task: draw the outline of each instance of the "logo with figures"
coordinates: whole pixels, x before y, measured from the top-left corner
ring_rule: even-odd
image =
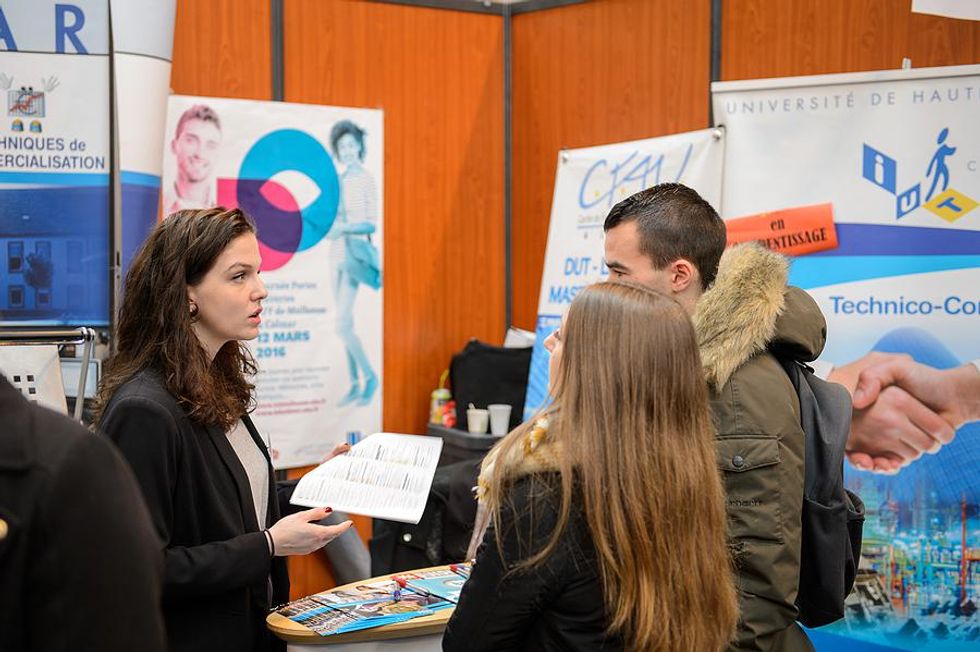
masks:
[[[55,76],[45,79],[41,79],[41,87],[37,89],[31,85],[22,86],[18,88],[11,88],[14,79],[0,72],[0,89],[7,90],[7,116],[14,118],[10,125],[11,131],[20,132],[24,131],[25,119],[28,120],[29,131],[37,133],[42,132],[42,124],[39,118],[44,118],[46,114],[46,96],[60,84]]]
[[[977,201],[949,186],[950,175],[946,160],[957,152],[957,148],[947,143],[949,128],[943,128],[939,133],[936,140],[937,148],[927,167],[925,180],[900,191],[897,186],[898,172],[898,165],[895,159],[867,144],[863,143],[863,177],[867,180],[894,196],[896,201],[896,219],[900,219],[921,206],[943,220],[952,223],[962,218],[978,206]]]

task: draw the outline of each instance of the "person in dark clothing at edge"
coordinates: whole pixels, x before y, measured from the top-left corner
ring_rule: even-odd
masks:
[[[351,527],[350,520],[332,527],[315,524],[329,513],[329,508],[306,510],[280,518],[277,486],[267,447],[247,414],[254,400],[249,375],[255,372],[255,363],[242,341],[258,337],[262,300],[268,295],[259,275],[261,262],[254,224],[241,210],[217,208],[177,211],[156,226],[135,258],[127,275],[124,299],[116,331],[117,352],[109,361],[100,391],[96,419],[99,427],[119,448],[138,480],[162,544],[164,558],[163,609],[169,649],[182,652],[219,650],[260,651],[285,648],[264,626],[268,609],[289,599],[285,556],[316,551]]]
[[[725,482],[730,543],[736,566],[741,618],[731,650],[797,651],[814,649],[796,620],[804,478],[804,439],[796,390],[776,358],[809,362],[815,360],[825,346],[826,322],[814,300],[800,288],[787,287],[788,265],[786,258],[752,243],[725,249],[727,228],[715,210],[691,188],[667,182],[637,193],[616,204],[605,219],[605,259],[611,278],[632,280],[672,296],[693,316],[716,429],[717,460]]]
[[[131,470],[111,444],[68,418],[28,402],[4,376],[0,375],[0,506],[0,650],[50,652],[71,650],[117,652],[165,650],[164,626],[160,608],[162,561],[159,543]]]
[[[737,618],[737,603],[725,532],[724,494],[716,464],[708,399],[692,323],[682,307],[670,298],[638,284],[610,282],[588,287],[575,298],[559,330],[548,337],[551,405],[506,436],[484,459],[477,490],[487,516],[478,527],[476,560],[445,633],[444,651],[518,650],[538,651],[613,650],[722,650],[731,638]]]

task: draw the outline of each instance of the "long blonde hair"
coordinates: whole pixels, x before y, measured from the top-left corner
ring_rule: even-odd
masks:
[[[632,283],[608,282],[587,287],[571,304],[562,333],[563,351],[552,389],[553,403],[540,414],[549,420],[547,439],[560,454],[561,500],[558,522],[545,547],[516,566],[517,570],[538,564],[552,553],[569,521],[574,494],[581,494],[582,507],[596,550],[611,633],[620,635],[630,649],[666,651],[683,650],[721,650],[732,637],[738,616],[732,569],[726,541],[726,520],[722,482],[717,468],[707,391],[691,320],[678,303],[652,290]],[[500,511],[516,476],[514,469],[499,463],[493,466],[486,499],[493,514],[500,547]],[[534,423],[534,418],[505,437],[495,451],[497,460],[512,459]]]

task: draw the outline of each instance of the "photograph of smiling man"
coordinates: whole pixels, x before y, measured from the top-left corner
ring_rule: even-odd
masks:
[[[174,182],[164,187],[163,214],[167,215],[181,209],[196,208],[209,208],[216,205],[214,169],[222,138],[221,123],[217,113],[207,105],[195,104],[183,112],[177,124],[175,134],[168,147],[176,166]]]

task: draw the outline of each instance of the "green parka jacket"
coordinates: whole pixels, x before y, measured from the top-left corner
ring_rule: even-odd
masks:
[[[721,261],[716,281],[697,303],[695,321],[704,369],[711,392],[711,406],[717,432],[717,460],[723,475],[727,496],[728,529],[736,565],[741,614],[737,636],[730,650],[798,651],[814,649],[796,620],[797,611],[794,605],[798,589],[804,473],[804,437],[797,394],[776,357],[808,362],[817,358],[825,344],[826,322],[814,300],[805,291],[787,286],[787,259],[756,245],[743,245],[728,249]]]

